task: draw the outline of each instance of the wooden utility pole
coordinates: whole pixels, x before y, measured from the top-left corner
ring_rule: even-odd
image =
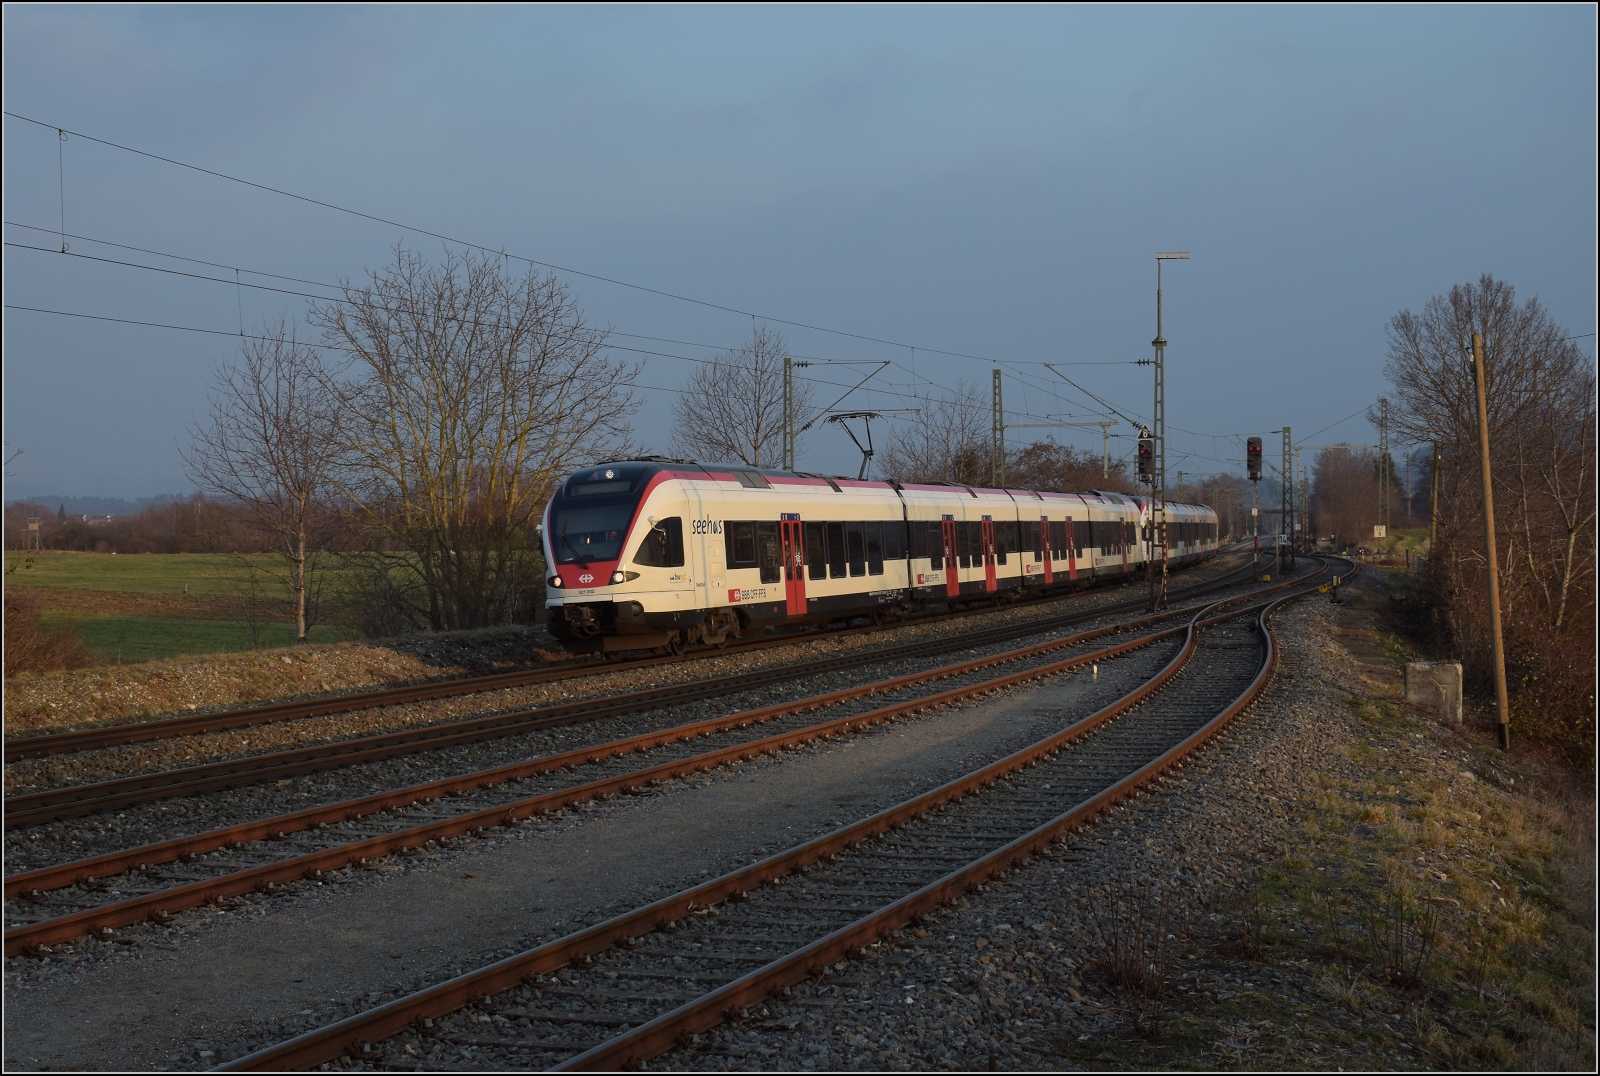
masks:
[[[1431,445],[1432,455],[1432,462],[1430,495],[1431,499],[1430,512],[1429,547],[1428,556],[1431,564],[1434,553],[1436,541],[1438,510],[1438,487],[1441,457],[1439,446],[1437,440]]]
[[[1498,569],[1484,366],[1481,333],[1474,332],[1472,339],[1473,363],[1476,391],[1485,533],[1489,610],[1499,729],[1499,739],[1502,750],[1509,750],[1509,713],[1498,584]]]

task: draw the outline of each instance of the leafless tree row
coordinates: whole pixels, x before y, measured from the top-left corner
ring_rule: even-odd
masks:
[[[1512,286],[1486,276],[1430,300],[1420,315],[1402,311],[1390,321],[1387,374],[1394,387],[1391,419],[1403,440],[1438,444],[1442,457],[1438,482],[1438,543],[1430,560],[1431,576],[1444,626],[1470,665],[1481,674],[1488,651],[1484,543],[1475,393],[1470,354],[1472,332],[1482,333],[1503,606],[1513,690],[1520,692],[1522,713],[1531,721],[1552,720],[1568,731],[1582,730],[1592,746],[1594,669],[1596,390],[1594,368],[1570,337],[1533,298],[1518,305]]]
[[[318,553],[339,527],[347,578],[365,578],[365,598],[376,603],[371,626],[453,629],[503,622],[536,599],[542,575],[533,528],[555,480],[578,463],[626,447],[635,368],[604,353],[605,332],[588,325],[564,284],[552,275],[511,273],[503,258],[450,252],[436,265],[399,246],[392,262],[360,283],[344,283],[342,300],[311,304],[308,320],[322,333],[321,348],[308,346],[283,327],[263,334],[215,376],[210,421],[194,429],[186,462],[197,486],[214,497],[248,507],[249,518],[282,559],[284,584],[295,596],[303,640],[307,599],[317,586]],[[355,556],[367,559],[365,574],[348,571]]]
[[[879,470],[887,477],[906,482],[944,482],[986,486],[992,484],[994,458],[991,402],[986,392],[963,380],[946,394],[923,401],[918,414],[895,430],[879,459]],[[1014,488],[1049,490],[1079,490],[1092,489],[1131,492],[1135,489],[1126,462],[1113,459],[1107,468],[1102,456],[1045,438],[1006,451],[1005,484]]]

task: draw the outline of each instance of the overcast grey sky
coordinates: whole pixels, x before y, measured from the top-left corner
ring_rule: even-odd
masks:
[[[1171,465],[1195,472],[1242,468],[1237,437],[1292,425],[1298,441],[1383,395],[1384,324],[1395,313],[1487,272],[1538,298],[1576,335],[1596,325],[1596,22],[1595,7],[719,7],[349,8],[5,7],[4,108],[47,125],[4,119],[5,240],[55,249],[63,213],[70,251],[267,284],[254,270],[327,282],[360,275],[400,241],[436,255],[439,241],[71,137],[58,141],[58,127],[528,257],[749,312],[893,341],[899,347],[781,325],[794,353],[895,364],[849,403],[887,409],[962,378],[987,390],[992,366],[1004,368],[1009,422],[1099,410],[1038,363],[1113,363],[1148,357],[1154,329],[1154,252],[1192,251],[1165,274]],[[4,437],[14,452],[5,495],[142,496],[188,489],[177,450],[204,407],[207,374],[237,346],[226,337],[6,310]],[[301,311],[295,298],[6,246],[5,303],[230,332]],[[749,334],[750,318],[575,276],[571,285],[591,321],[687,344],[616,343],[700,358]],[[692,364],[652,355],[641,376],[640,440],[664,448],[672,398]],[[1148,366],[1079,365],[1072,377],[1129,412],[1149,413]],[[826,428],[802,445],[802,467],[855,471],[856,455],[842,433]],[[97,239],[219,263],[212,269],[106,247]],[[1317,441],[1374,439],[1359,418],[1328,429]],[[1061,439],[1098,450],[1099,431],[1065,432]],[[817,368],[820,379],[849,380],[845,368]]]

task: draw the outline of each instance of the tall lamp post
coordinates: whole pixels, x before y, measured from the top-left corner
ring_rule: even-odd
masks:
[[[1169,260],[1189,260],[1188,252],[1159,252],[1155,255],[1157,263],[1157,334],[1152,342],[1154,350],[1154,396],[1153,417],[1154,463],[1151,486],[1152,519],[1152,560],[1159,559],[1159,565],[1152,564],[1150,574],[1150,608],[1152,612],[1167,605],[1168,547],[1166,529],[1164,363],[1165,340],[1162,329],[1162,262]]]

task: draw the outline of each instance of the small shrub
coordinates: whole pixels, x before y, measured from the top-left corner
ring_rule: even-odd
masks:
[[[1352,954],[1351,934],[1348,928],[1350,909],[1349,897],[1342,888],[1330,888],[1317,891],[1315,899],[1323,937],[1330,956],[1337,961],[1348,961]]]
[[[37,602],[32,599],[8,593],[4,601],[4,676],[8,678],[23,672],[40,672],[81,667],[94,664],[94,657],[78,636],[74,627],[69,623],[53,628],[43,627]]]
[[[1178,939],[1187,933],[1186,915],[1170,901],[1166,892],[1153,893],[1149,888],[1129,886],[1086,887],[1085,900],[1090,937],[1095,953],[1088,966],[1123,998],[1137,1032],[1149,1031],[1162,1010],[1178,948]]]
[[[1433,959],[1440,926],[1437,910],[1428,901],[1416,899],[1402,888],[1391,886],[1372,896],[1361,896],[1359,910],[1372,964],[1380,977],[1400,987],[1415,988],[1423,986]]]

